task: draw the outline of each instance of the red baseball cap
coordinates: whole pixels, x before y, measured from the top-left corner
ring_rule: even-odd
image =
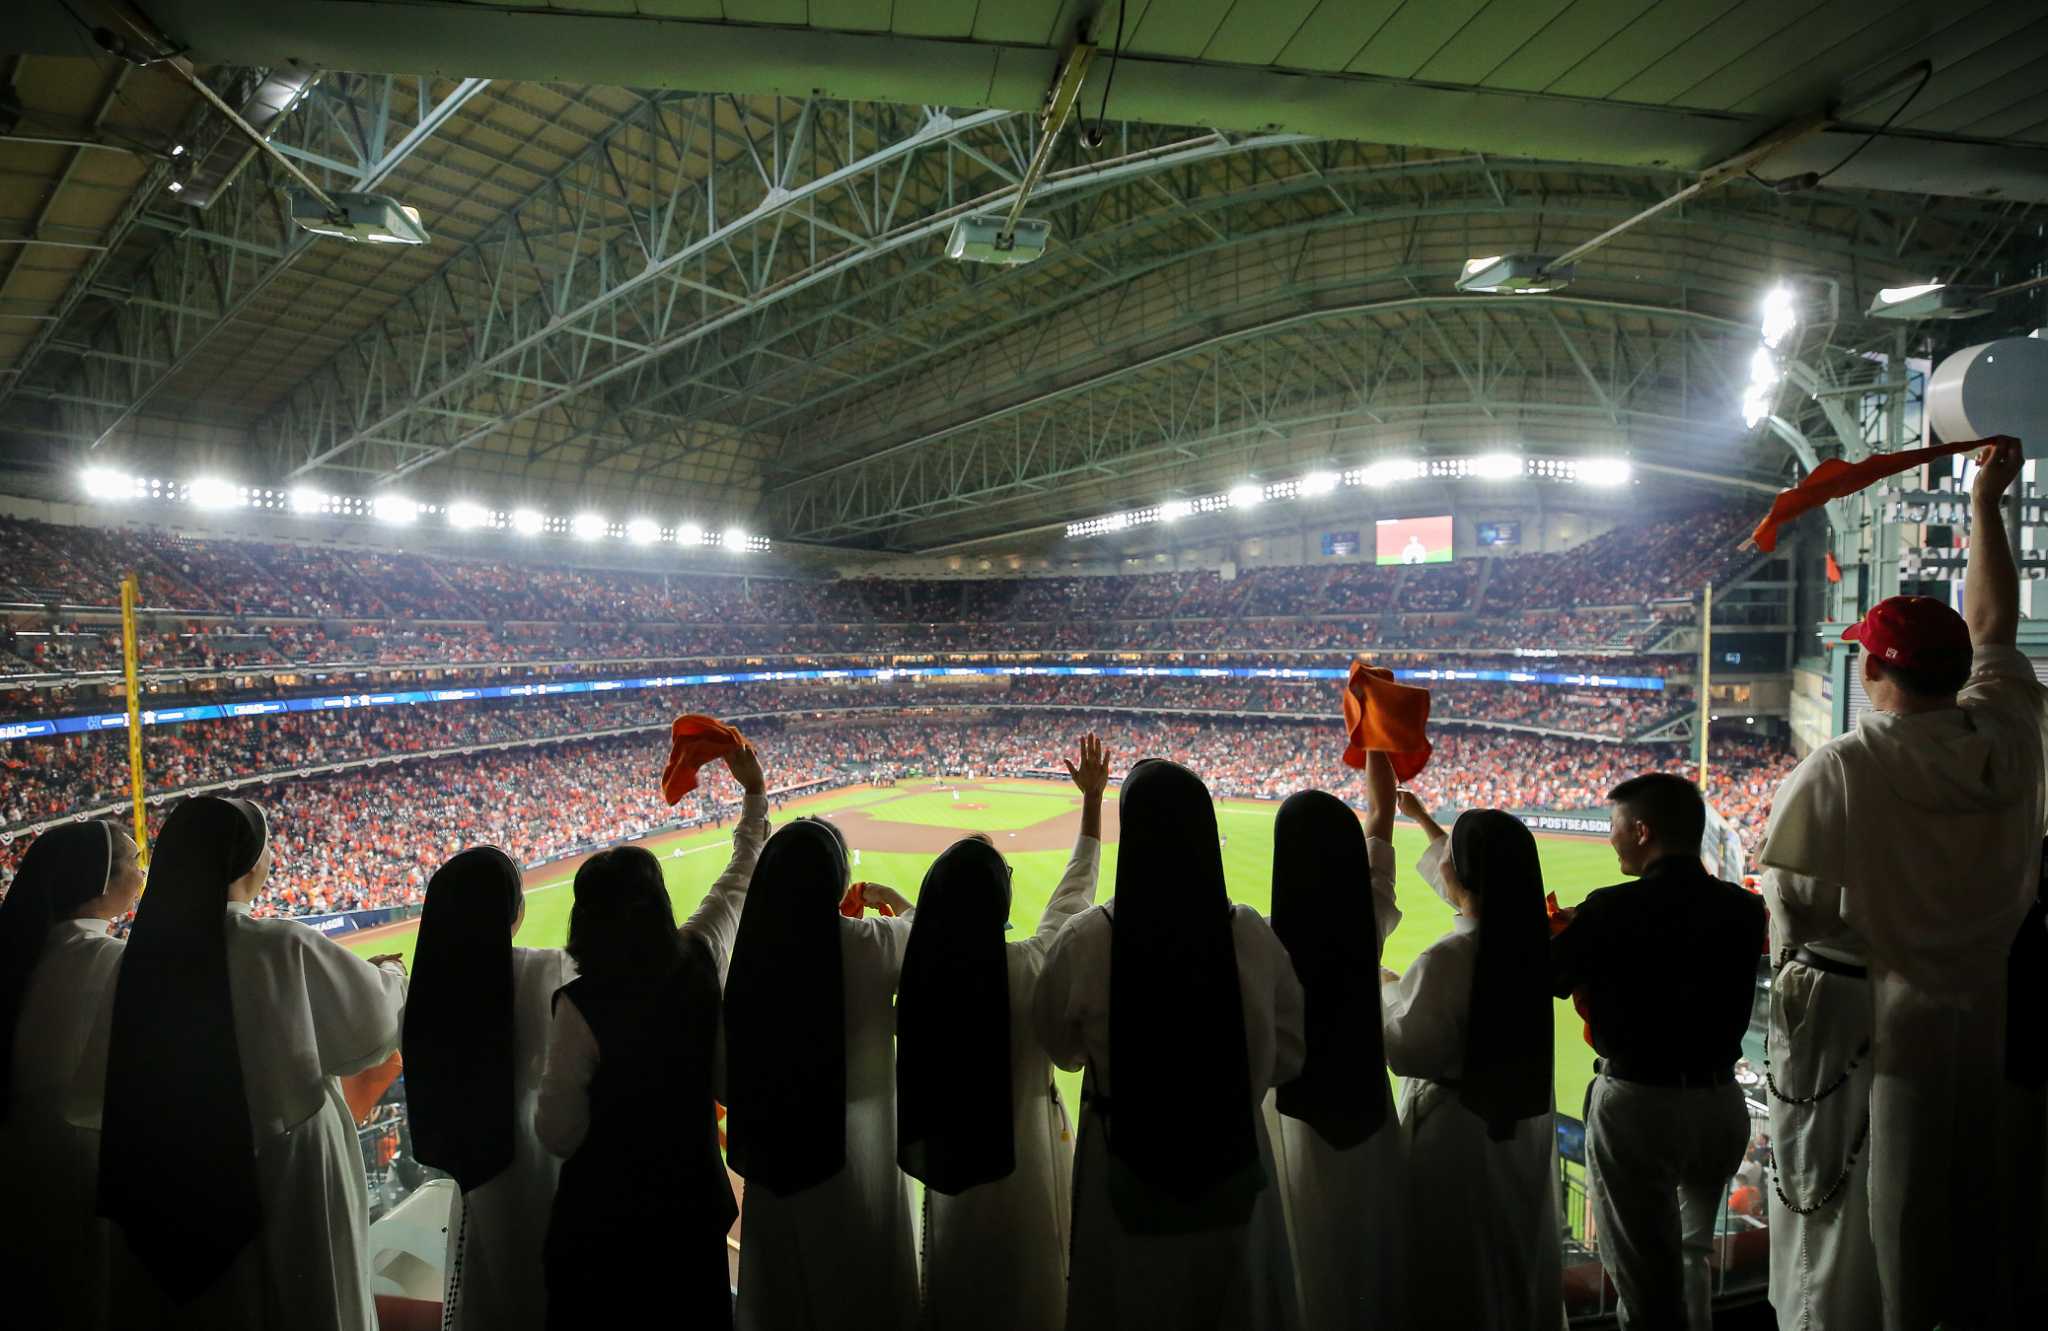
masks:
[[[1972,649],[1969,629],[1963,617],[1944,601],[1924,596],[1894,596],[1877,603],[1861,620],[1842,631],[1842,640],[1857,642],[1883,662],[1910,669],[1948,667],[1969,659]]]

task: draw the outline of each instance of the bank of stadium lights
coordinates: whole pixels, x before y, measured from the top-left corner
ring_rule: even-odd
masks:
[[[1993,303],[1984,299],[1984,289],[1959,287],[1953,284],[1932,282],[1903,287],[1879,289],[1867,313],[1868,317],[1906,321],[1933,319],[1956,320],[1975,318],[1990,312]]]
[[[1632,465],[1621,457],[1527,458],[1515,453],[1497,452],[1465,458],[1387,459],[1337,472],[1317,471],[1296,479],[1265,482],[1244,482],[1226,492],[1172,500],[1069,523],[1064,529],[1067,539],[1080,539],[1112,534],[1143,526],[1228,510],[1245,510],[1267,502],[1324,497],[1342,487],[1383,488],[1416,479],[1499,481],[1526,478],[1608,488],[1624,486],[1634,479]]]
[[[734,553],[760,553],[772,550],[772,542],[736,526],[718,532],[686,519],[671,527],[645,515],[618,523],[594,513],[555,517],[527,507],[506,511],[472,500],[454,500],[444,505],[422,502],[394,492],[368,497],[336,495],[305,485],[282,490],[245,486],[228,478],[204,475],[181,481],[139,476],[117,468],[100,466],[83,469],[78,475],[79,489],[93,502],[170,501],[209,511],[241,509],[269,510],[310,518],[327,517],[376,521],[397,527],[436,517],[456,531],[509,531],[522,536],[574,537],[585,541],[623,540],[638,546],[672,545],[682,548],[722,549]]]
[[[1741,400],[1741,411],[1746,428],[1754,428],[1770,415],[1783,374],[1779,356],[1800,321],[1795,293],[1787,285],[1779,284],[1765,293],[1760,310],[1760,329],[1762,344],[1751,354],[1749,379]]]

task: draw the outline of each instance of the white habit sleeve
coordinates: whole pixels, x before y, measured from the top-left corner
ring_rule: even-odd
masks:
[[[712,949],[722,986],[750,879],[768,834],[766,795],[749,792],[743,795],[741,814],[734,832],[732,854],[726,867],[689,918],[679,929],[679,935],[697,935]]]
[[[565,1159],[576,1153],[589,1128],[588,1089],[598,1067],[598,1049],[592,1032],[572,999],[564,995],[557,1000],[551,1024],[547,1057],[535,1113],[535,1133],[550,1153]]]
[[[1068,919],[1092,905],[1097,887],[1101,846],[1098,839],[1084,835],[1078,837],[1062,877],[1050,899],[1036,930],[1035,941],[1042,947],[1049,947]]]

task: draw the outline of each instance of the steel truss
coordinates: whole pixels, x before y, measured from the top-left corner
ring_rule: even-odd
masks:
[[[97,447],[130,423],[226,327],[245,316],[268,288],[320,240],[291,224],[280,190],[289,178],[266,155],[252,153],[237,178],[202,210],[184,207],[165,187],[171,172],[168,160],[146,176],[121,220],[111,251],[135,231],[163,233],[165,241],[130,259],[128,271],[87,270],[59,313],[67,317],[83,301],[84,308],[61,327],[78,341],[58,345],[77,360],[61,380],[46,373],[31,382],[24,365],[19,396],[56,403],[63,434]],[[489,81],[466,79],[433,96],[434,79],[330,75],[306,79],[302,101],[280,117],[272,141],[331,190],[375,190]],[[232,104],[261,90],[266,71],[243,71],[227,81]],[[192,154],[203,161],[231,131],[216,117]],[[98,310],[97,322],[79,327]]]
[[[1101,486],[1105,477],[1144,480],[1159,497],[1185,485],[1220,484],[1262,464],[1303,467],[1353,461],[1397,442],[1418,456],[1432,443],[1551,442],[1579,453],[1602,446],[1693,448],[1693,466],[1741,469],[1744,459],[1732,445],[1715,459],[1697,455],[1700,442],[1719,436],[1734,444],[1743,432],[1729,417],[1725,384],[1738,374],[1755,340],[1747,327],[1714,317],[1613,301],[1568,297],[1533,303],[1522,298],[1427,295],[1301,313],[1203,336],[812,474],[775,492],[775,523],[793,539],[842,542],[972,513],[972,523],[945,529],[952,538],[988,533],[1016,523],[1020,507],[1061,513],[1063,501]]]

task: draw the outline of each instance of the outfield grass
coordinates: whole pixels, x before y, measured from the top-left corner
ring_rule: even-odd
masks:
[[[1002,781],[983,786],[972,799],[989,807],[965,811],[948,795],[910,784],[884,789],[852,788],[803,803],[802,813],[858,808],[874,818],[961,831],[987,831],[1001,848],[1011,831],[1078,808],[1078,795],[1053,785]],[[1223,800],[1218,808],[1225,870],[1232,898],[1269,912],[1274,803]],[[1398,971],[1451,926],[1452,913],[1412,870],[1427,841],[1417,828],[1397,824],[1394,839],[1399,867],[1395,894],[1404,918],[1386,943],[1385,964]],[[729,838],[726,832],[706,830],[653,839],[648,845],[662,856],[679,919],[692,910],[726,863]],[[1546,886],[1566,906],[1619,877],[1610,848],[1601,840],[1538,836]],[[1013,853],[1012,939],[1030,936],[1066,864],[1066,850]],[[1566,1001],[1555,1002],[1556,1104],[1566,1113],[1577,1117],[1591,1073],[1592,1052],[1581,1039],[1581,1022]],[[516,941],[525,946],[559,946],[565,940],[571,897],[567,870],[529,889],[526,918]],[[855,845],[860,861],[856,878],[889,883],[913,899],[932,855],[866,851]],[[399,952],[410,959],[414,935],[409,930],[349,944],[361,953]],[[1099,901],[1114,893],[1116,846],[1104,846]],[[1070,1108],[1078,1104],[1078,1074],[1058,1074]]]

